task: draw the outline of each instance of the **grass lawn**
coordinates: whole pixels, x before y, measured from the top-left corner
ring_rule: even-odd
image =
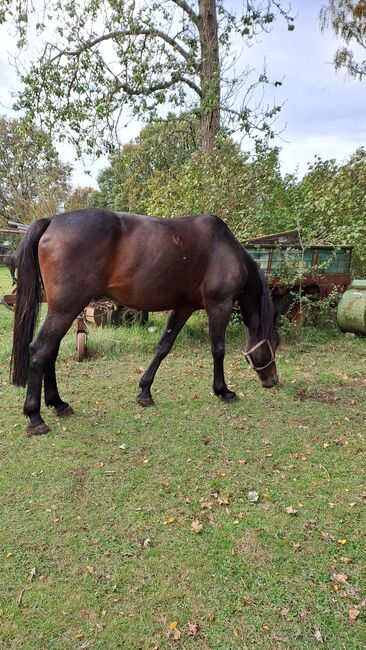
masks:
[[[284,341],[277,355],[281,387],[265,391],[241,357],[243,338],[239,325],[230,326],[226,364],[227,381],[241,395],[239,403],[223,405],[211,394],[212,368],[204,316],[194,317],[159,370],[153,389],[156,407],[144,410],[134,402],[139,376],[151,359],[163,320],[155,316],[150,324],[158,329],[90,329],[88,360],[78,365],[74,358],[74,331],[65,337],[57,364],[61,396],[72,404],[76,415],[60,420],[43,408],[51,433],[27,440],[21,411],[25,391],[8,384],[8,364],[11,347],[12,314],[0,305],[0,558],[0,647],[19,650],[114,650],[211,649],[306,650],[323,646],[331,650],[359,650],[365,647],[365,526],[366,340],[305,328],[295,341]],[[11,286],[4,269],[0,267],[0,295]],[[248,492],[257,491],[259,500],[251,503]]]

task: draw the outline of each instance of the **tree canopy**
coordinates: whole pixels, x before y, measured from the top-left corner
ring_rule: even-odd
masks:
[[[57,0],[46,0],[42,9],[23,0],[5,0],[0,20],[13,20],[17,28],[20,48],[26,45],[36,31],[37,39],[44,42],[43,50],[21,75],[24,86],[16,104],[32,118],[39,117],[46,126],[57,131],[60,137],[67,137],[81,150],[110,150],[128,106],[132,115],[146,120],[159,114],[168,105],[174,110],[182,107],[200,121],[200,146],[205,151],[213,148],[222,129],[270,134],[272,122],[279,110],[279,106],[262,107],[256,88],[271,83],[280,86],[281,80],[271,81],[264,69],[252,76],[244,60],[239,61],[232,45],[235,39],[239,48],[254,44],[258,34],[269,31],[279,16],[287,21],[289,31],[293,30],[293,19],[287,6],[282,8],[282,0],[246,0],[237,11],[230,11],[225,0],[143,0],[137,3],[133,0],[84,0],[80,2]]]
[[[0,214],[5,218],[27,223],[36,218],[55,213],[61,208],[66,197],[70,190],[71,167],[61,162],[57,151],[48,135],[38,128],[21,119],[10,119],[0,116]]]
[[[366,151],[362,147],[340,165],[333,160],[315,159],[302,179],[294,175],[281,175],[279,148],[258,142],[254,153],[243,152],[230,138],[223,142],[221,147],[208,152],[197,150],[188,128],[180,132],[180,139],[175,139],[170,121],[147,125],[134,141],[123,146],[121,150],[110,158],[110,165],[98,175],[99,189],[92,198],[94,204],[119,210],[171,217],[202,212],[212,212],[223,218],[241,240],[299,227],[307,243],[319,243],[354,246],[353,267],[362,276],[366,273],[366,227],[364,207],[366,203]]]
[[[328,4],[322,7],[320,14],[320,21],[322,30],[329,28],[333,30],[335,34],[343,40],[344,44],[337,49],[333,59],[336,70],[342,70],[352,77],[361,80],[366,76],[366,58],[361,58],[366,56],[366,0],[359,0],[355,2],[348,0],[328,0]]]

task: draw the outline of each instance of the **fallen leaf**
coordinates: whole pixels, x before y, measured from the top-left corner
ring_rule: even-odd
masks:
[[[285,508],[286,513],[292,515],[296,515],[298,512],[299,511],[295,509],[291,506]]]
[[[189,635],[195,637],[198,635],[199,631],[199,625],[196,623],[194,623],[188,622],[187,629],[188,627],[187,631]]]
[[[164,522],[164,525],[170,525],[174,523],[175,521],[175,517],[170,517],[172,516],[168,517]]]
[[[203,499],[200,500],[201,508],[204,509],[211,510],[213,505],[212,502],[203,498]]]
[[[326,541],[331,542],[335,541],[335,537],[329,533],[325,531],[320,531],[320,536]]]
[[[336,574],[332,574],[332,579],[336,582],[341,584],[345,584],[348,580],[348,576],[342,573],[338,573]]]
[[[94,573],[94,567],[89,565],[86,565],[86,570],[90,575]]]
[[[197,534],[201,532],[203,528],[203,525],[196,519],[192,521],[191,526],[191,530]]]
[[[181,637],[181,631],[179,630],[177,621],[174,621],[169,624],[170,633],[169,631],[169,639],[176,641],[180,639]]]
[[[33,567],[30,572],[29,579],[29,581],[33,581],[32,580],[36,574],[36,569],[37,568]]]
[[[354,621],[357,619],[361,612],[361,609],[357,608],[350,608],[348,612],[349,619],[350,621]]]
[[[347,542],[347,540],[345,539],[339,539],[338,542],[340,545],[345,545]]]
[[[248,494],[248,499],[251,503],[255,503],[258,502],[259,498],[259,495],[257,491],[250,491]]]
[[[219,496],[217,500],[219,505],[229,505],[229,500],[226,498],[221,499]]]
[[[348,564],[352,563],[352,559],[348,557],[343,556],[339,559],[342,559],[340,560],[346,564]]]
[[[247,460],[245,459],[241,459],[237,462],[241,465],[245,465],[247,464]]]
[[[313,626],[312,631],[313,634],[315,638],[318,642],[323,644],[324,643],[321,632],[317,626]]]

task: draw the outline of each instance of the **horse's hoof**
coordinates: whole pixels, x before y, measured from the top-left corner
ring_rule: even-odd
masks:
[[[48,426],[43,422],[41,424],[33,426],[32,425],[28,425],[26,431],[26,436],[29,438],[35,436],[47,434],[50,430]]]
[[[59,417],[64,417],[69,416],[74,414],[74,411],[71,406],[67,404],[68,405],[62,405],[58,407],[54,407],[54,411],[56,416]]]
[[[229,392],[228,393],[221,395],[219,395],[220,398],[223,402],[228,403],[233,403],[239,401],[239,399],[235,392]]]
[[[136,402],[142,406],[145,407],[153,406],[155,404],[153,399],[150,397],[146,398],[138,396],[136,398]]]

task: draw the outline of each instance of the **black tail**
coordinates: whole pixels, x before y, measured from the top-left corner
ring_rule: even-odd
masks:
[[[33,223],[24,236],[17,253],[17,270],[18,276],[15,315],[13,335],[13,345],[11,361],[11,379],[14,384],[20,386],[25,386],[27,382],[29,362],[29,346],[33,337],[38,314],[42,288],[38,260],[38,242],[50,223],[50,218],[44,218]]]

